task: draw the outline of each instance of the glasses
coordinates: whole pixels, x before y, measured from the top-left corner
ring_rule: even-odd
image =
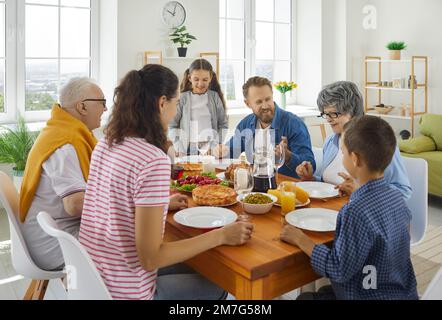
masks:
[[[86,99],[82,101],[82,103],[87,102],[102,102],[102,103],[104,107],[105,108],[106,108],[106,104],[107,100],[105,99]]]
[[[342,114],[338,112],[324,113],[324,112],[319,116],[318,117],[325,119],[329,118],[334,119],[335,119],[339,118]]]

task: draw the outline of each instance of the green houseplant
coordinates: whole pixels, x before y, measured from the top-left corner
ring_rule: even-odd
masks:
[[[187,47],[192,41],[197,40],[194,36],[187,32],[187,28],[184,26],[177,28],[174,29],[174,32],[169,35],[169,36],[174,44],[180,44],[180,46],[178,49],[178,53],[179,57],[186,57],[187,53]]]
[[[390,59],[393,60],[401,60],[401,51],[406,49],[407,47],[407,45],[403,42],[390,42],[386,46],[390,53]]]
[[[13,173],[14,183],[17,189],[19,190],[25,169],[28,156],[31,149],[37,137],[38,133],[31,132],[28,128],[23,117],[20,116],[14,129],[4,126],[0,126],[0,137],[0,163],[5,164],[14,164]]]

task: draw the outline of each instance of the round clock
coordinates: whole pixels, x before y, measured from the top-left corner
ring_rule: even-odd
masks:
[[[186,19],[186,12],[184,6],[180,3],[176,1],[171,1],[167,3],[166,3],[163,9],[162,16],[164,23],[171,28],[177,28],[183,25]]]

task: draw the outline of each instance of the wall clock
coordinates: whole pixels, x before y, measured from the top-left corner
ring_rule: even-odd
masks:
[[[162,16],[163,21],[168,27],[173,28],[177,28],[183,25],[186,19],[186,11],[183,5],[177,1],[171,1],[167,3],[166,3],[163,9]]]

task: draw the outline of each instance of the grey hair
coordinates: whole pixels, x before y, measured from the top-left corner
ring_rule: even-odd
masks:
[[[340,81],[329,85],[324,88],[319,95],[317,102],[320,112],[324,112],[324,109],[328,107],[335,107],[339,113],[344,114],[349,114],[352,118],[355,117],[363,116],[364,114],[363,96],[357,86],[352,82],[344,81]]]
[[[60,103],[63,108],[72,108],[78,103],[86,99],[88,99],[87,95],[89,94],[88,90],[96,86],[97,86],[96,82],[92,79],[85,77],[81,78],[74,78],[70,79],[68,83],[60,89]]]

